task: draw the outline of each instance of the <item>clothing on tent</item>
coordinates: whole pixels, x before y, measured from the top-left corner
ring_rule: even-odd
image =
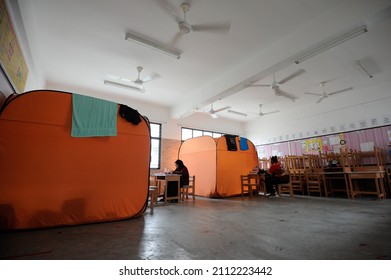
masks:
[[[231,151],[237,151],[236,138],[236,136],[235,135],[231,135],[225,134],[227,135],[224,135],[226,139],[227,147],[228,150]]]
[[[117,105],[116,103],[82,95],[72,94],[72,124],[71,137],[83,137],[106,136],[117,136]]]
[[[244,151],[249,149],[247,141],[247,138],[241,137],[240,138],[240,143],[239,141],[240,145],[240,149]]]
[[[135,125],[139,124],[141,121],[141,119],[138,111],[126,105],[120,104],[119,114],[129,122],[130,122]]]

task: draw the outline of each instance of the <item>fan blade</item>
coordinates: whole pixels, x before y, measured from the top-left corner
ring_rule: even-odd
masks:
[[[157,79],[161,77],[159,74],[155,73],[154,73],[150,76],[149,76],[142,80],[143,84],[144,83]]]
[[[228,106],[215,110],[214,111],[215,113],[228,109],[232,108],[230,107],[232,106]]]
[[[184,34],[178,31],[173,38],[170,43],[171,46],[176,46],[182,37],[183,35]]]
[[[125,89],[129,89],[134,90],[141,92],[145,92],[145,89],[142,87],[138,87],[126,84],[124,84],[116,82],[105,80],[104,79],[104,84],[111,86],[117,87]]]
[[[250,85],[250,87],[270,87],[273,85],[269,84],[270,85],[264,84],[253,84],[255,85]]]
[[[277,95],[285,97],[289,99],[293,102],[298,98],[293,95],[283,91],[278,88],[279,89],[275,89],[275,92],[279,91],[277,92],[279,93],[275,95]]]
[[[212,23],[196,25],[192,25],[192,31],[198,32],[202,31],[203,32],[208,32],[225,33],[229,32],[231,24],[229,21],[224,22]]]
[[[170,1],[164,0],[158,0],[155,2],[158,2],[159,6],[168,13],[171,18],[173,18],[178,24],[181,21],[180,16],[179,17],[175,9],[169,2]]]
[[[340,93],[354,89],[352,88],[354,87],[351,87],[344,89],[329,93],[328,94],[328,95],[332,95]]]
[[[247,114],[240,112],[232,110],[228,110],[227,112],[235,114],[242,116],[247,117]]]
[[[306,72],[305,71],[304,69],[299,69],[299,70],[287,77],[280,81],[279,80],[279,84],[283,84],[296,77]]]
[[[314,93],[308,92],[303,93],[306,94],[318,96],[322,96],[322,94]]]
[[[263,113],[260,115],[265,115],[281,112],[278,110],[274,110],[276,111],[265,112],[267,113]]]
[[[321,99],[318,99],[316,103],[320,103],[323,99],[327,97],[327,95],[323,95],[319,98]]]

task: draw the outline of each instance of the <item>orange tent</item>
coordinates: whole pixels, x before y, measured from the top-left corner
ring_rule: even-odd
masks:
[[[189,139],[182,143],[179,152],[179,157],[189,169],[190,174],[196,176],[196,195],[208,197],[213,197],[220,198],[233,196],[241,194],[241,188],[240,175],[247,174],[256,166],[258,166],[258,157],[256,149],[252,142],[247,139],[242,138],[247,144],[247,149],[241,149],[240,140],[238,136],[234,137],[237,147],[236,151],[229,150],[227,144],[226,137],[224,136],[215,139],[209,136],[203,136],[195,138]]]
[[[150,134],[148,122],[144,119],[137,125],[128,122],[117,114],[117,136],[90,137],[80,138],[71,137],[72,109],[72,94],[54,91],[34,91],[15,96],[7,102],[0,115],[0,230],[35,228],[78,224],[123,219],[137,216],[145,210],[148,193],[150,150]]]

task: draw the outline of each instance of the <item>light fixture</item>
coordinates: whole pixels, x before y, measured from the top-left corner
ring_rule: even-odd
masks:
[[[367,32],[367,26],[363,25],[365,26],[360,26],[359,28],[355,28],[345,33],[337,35],[316,45],[312,47],[308,50],[306,51],[295,60],[295,63],[298,64],[327,50],[342,43],[342,42],[346,41],[366,32]]]
[[[145,91],[144,88],[140,87],[133,86],[125,84],[114,82],[106,80],[104,80],[104,84],[107,85],[113,86],[121,88],[129,89],[141,92],[143,92]]]
[[[127,40],[133,42],[160,52],[175,58],[178,59],[180,58],[181,52],[170,48],[150,39],[147,39],[140,36],[128,32],[125,36],[125,40]]]
[[[362,72],[363,72],[370,78],[374,77],[373,76],[366,68],[359,59],[358,61],[357,59],[356,63],[360,70],[362,70]]]

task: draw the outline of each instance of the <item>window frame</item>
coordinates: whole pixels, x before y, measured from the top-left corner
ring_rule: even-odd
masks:
[[[228,133],[216,132],[218,131],[204,130],[198,129],[186,127],[182,127],[181,130],[181,141],[183,142],[186,140],[201,136],[206,136],[204,135],[210,136],[213,138],[218,138]],[[183,138],[183,131],[186,130],[190,130],[191,132],[191,137],[184,139]],[[193,132],[200,133],[201,131],[201,135],[198,135],[194,136],[195,133]],[[210,135],[211,133],[212,135],[212,136]],[[206,133],[208,134],[205,134]]]
[[[150,137],[151,144],[150,159],[150,164],[149,168],[152,170],[156,170],[160,169],[161,163],[161,152],[162,134],[162,124],[160,123],[150,122],[150,126],[151,132],[152,132],[152,125],[156,125],[159,126],[159,136],[152,136],[152,133]],[[152,161],[153,163],[152,156],[153,158],[152,151],[152,140],[154,140],[158,141],[157,167],[152,167]]]

